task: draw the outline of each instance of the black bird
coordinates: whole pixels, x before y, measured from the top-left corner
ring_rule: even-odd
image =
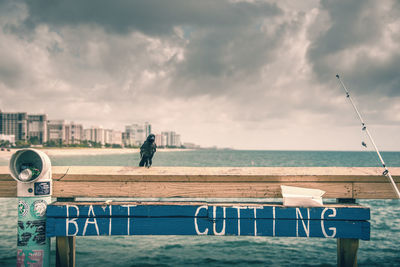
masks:
[[[140,155],[141,159],[139,165],[141,167],[145,166],[145,167],[149,168],[152,164],[152,159],[156,150],[157,146],[155,143],[155,136],[154,134],[150,134],[147,138],[146,140],[140,148]]]

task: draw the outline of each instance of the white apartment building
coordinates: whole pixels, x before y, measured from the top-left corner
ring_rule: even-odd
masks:
[[[73,122],[68,123],[64,120],[48,120],[47,123],[47,133],[48,131],[47,137],[48,141],[55,141],[61,144],[79,144],[83,139],[83,127],[81,124],[77,124]]]
[[[68,144],[80,144],[80,143],[83,139],[84,132],[83,131],[83,127],[81,124],[77,124],[73,122],[69,122],[71,123],[65,124],[65,143]]]
[[[147,137],[151,132],[151,126],[152,125],[147,122],[143,125],[139,124],[135,124],[127,125],[125,128],[125,138],[129,139],[130,140],[134,139],[134,144],[132,145],[140,146],[143,144]]]
[[[32,138],[37,138],[37,141],[41,144],[46,143],[48,138],[47,123],[47,115],[45,114],[42,114],[38,115],[28,115],[27,124],[27,139],[29,140]]]
[[[47,125],[47,133],[48,131],[47,139],[50,143],[50,141],[54,141],[60,144],[62,144],[66,142],[66,137],[65,124],[66,124],[64,120],[48,120]]]
[[[118,145],[122,145],[122,133],[123,132],[110,129],[106,129],[105,131],[104,129],[105,137],[105,144],[109,144],[112,145],[114,144]]]
[[[122,147],[122,132],[120,131],[113,130],[112,135],[112,144],[121,145]]]
[[[36,139],[38,143],[42,144],[46,142],[48,138],[47,121],[47,114],[29,115],[24,112],[11,113],[1,112],[0,110],[0,134],[7,135],[13,135],[15,141],[28,141],[32,138]]]
[[[156,134],[155,137],[155,141],[156,145],[160,147],[161,146],[165,146],[161,144],[163,143],[162,141],[162,137],[164,137],[160,134]]]
[[[169,131],[167,132],[162,132],[161,135],[160,140],[161,138],[160,146],[169,146],[180,147],[181,145],[180,135],[173,131]]]
[[[147,138],[147,136],[148,136],[152,133],[152,129],[151,124],[150,124],[147,122],[145,122],[144,127],[145,134],[145,138]]]
[[[99,143],[102,145],[106,144],[105,143],[105,131],[103,128],[99,127],[92,127],[88,129],[86,129],[84,130],[84,134],[85,140],[94,142]]]
[[[132,135],[128,132],[122,132],[122,142],[124,146],[135,146],[136,144],[135,140]]]
[[[27,131],[27,113],[22,112],[14,113],[10,113],[2,112],[0,109],[0,134],[9,135],[14,135],[15,139],[15,141],[26,141],[28,132]]]

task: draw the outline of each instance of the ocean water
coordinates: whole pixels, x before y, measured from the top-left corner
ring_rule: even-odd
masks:
[[[336,266],[336,239],[302,238],[241,237],[185,236],[116,236],[114,237],[76,237],[76,266],[233,266]],[[157,152],[153,162],[155,166],[280,166],[331,166],[378,167],[380,164],[375,153],[371,152],[302,151],[242,151],[220,150],[200,150],[196,151]],[[371,241],[360,241],[358,253],[358,266],[400,266],[400,200],[359,200],[359,204],[371,207]],[[16,199],[0,198],[0,266],[15,266],[16,252],[16,237],[17,203]],[[138,166],[139,156],[135,154],[117,155],[51,157],[53,166],[89,165],[96,166]],[[400,152],[383,152],[382,156],[389,167],[400,167]],[[55,246],[52,240],[52,260],[54,264]],[[0,160],[0,165],[7,165],[8,162]]]

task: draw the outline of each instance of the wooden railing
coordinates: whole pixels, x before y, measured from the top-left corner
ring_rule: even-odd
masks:
[[[136,167],[102,166],[56,166],[51,168],[53,173],[53,197],[64,197],[68,198],[81,197],[139,197],[143,198],[164,197],[211,198],[277,198],[281,197],[280,185],[286,185],[320,189],[326,191],[324,198],[381,199],[387,199],[396,198],[392,188],[386,177],[382,176],[382,168],[348,167],[153,167],[149,169]],[[16,183],[11,177],[7,166],[0,166],[0,197],[16,197]],[[398,187],[400,183],[400,168],[389,168]]]

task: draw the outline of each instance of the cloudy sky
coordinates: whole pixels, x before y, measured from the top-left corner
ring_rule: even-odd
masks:
[[[353,96],[378,146],[383,150],[400,150],[400,1],[375,1],[316,1],[228,1],[148,0],[144,1],[124,0],[15,1],[0,0],[0,109],[5,112],[22,111],[35,114],[46,113],[49,119],[64,119],[81,123],[87,127],[96,125],[122,130],[126,124],[150,121],[155,131],[172,130],[180,133],[184,142],[194,142],[201,145],[250,149],[361,150],[361,142],[364,138],[358,119],[334,76],[339,73]]]

